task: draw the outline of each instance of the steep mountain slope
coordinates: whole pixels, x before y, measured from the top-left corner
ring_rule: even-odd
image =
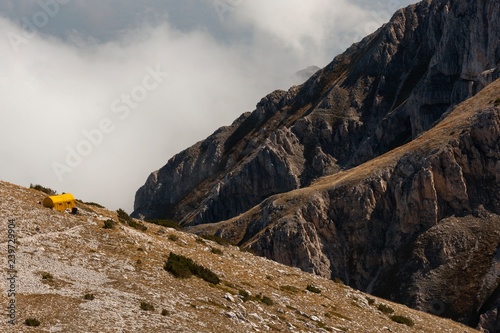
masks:
[[[78,204],[80,213],[76,215],[49,210],[37,203],[45,198],[43,193],[0,181],[0,234],[4,236],[0,244],[1,253],[7,258],[8,234],[14,234],[17,239],[15,247],[15,270],[14,287],[6,286],[15,292],[15,296],[9,295],[6,289],[0,294],[0,303],[6,308],[14,299],[17,325],[8,324],[6,316],[0,323],[0,331],[5,332],[236,332],[270,331],[280,332],[474,332],[468,327],[377,298],[369,296],[338,283],[240,251],[237,247],[220,245],[194,235],[146,223],[148,229],[142,232],[118,222],[117,213],[84,204]],[[178,279],[162,268],[171,252],[186,256],[215,272],[221,279],[220,284],[210,284],[198,278]],[[2,277],[6,279],[13,273],[8,270],[7,260],[2,260]],[[24,324],[26,318],[38,319],[39,327],[29,327]],[[105,220],[114,219],[117,224],[111,229],[103,228]],[[397,322],[403,322],[414,323],[412,327]]]
[[[475,326],[483,313],[495,309],[500,300],[497,291],[500,280],[497,250],[500,246],[500,101],[500,79],[474,97],[456,107],[435,127],[410,143],[352,169],[319,179],[309,187],[271,197],[244,214],[224,222],[196,226],[192,231],[219,235],[271,259],[327,277],[340,278],[348,284],[362,290],[393,299],[422,310],[433,311],[436,304],[440,305],[439,313]]]
[[[135,216],[156,217],[168,217],[190,225],[226,220],[246,211],[270,196],[310,185],[317,178],[356,166],[410,141],[430,128],[449,107],[457,104],[476,93],[499,76],[495,69],[500,61],[500,6],[499,1],[427,0],[398,11],[387,25],[350,48],[301,86],[292,87],[288,92],[276,91],[262,99],[253,113],[244,114],[230,126],[219,129],[212,136],[175,156],[161,169],[152,173],[143,187],[137,191],[135,203]]]
[[[267,258],[333,279],[339,278],[350,286],[494,332],[500,327],[500,274],[497,251],[500,245],[500,80],[500,1],[427,0],[398,11],[388,24],[349,49],[305,83],[287,91],[275,91],[261,100],[254,112],[244,114],[230,126],[219,129],[212,136],[175,156],[162,168],[152,174],[136,195],[135,216],[173,218],[190,227],[192,232],[216,234]]]

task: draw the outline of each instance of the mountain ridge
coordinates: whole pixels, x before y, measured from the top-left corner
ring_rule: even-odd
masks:
[[[498,119],[500,63],[500,5],[499,1],[425,0],[397,11],[386,25],[352,46],[303,84],[284,91],[275,91],[262,99],[254,112],[244,114],[230,126],[221,128],[211,136],[175,156],[163,167],[152,174],[136,194],[134,217],[174,218],[194,232],[217,234],[268,258],[334,279],[339,278],[353,287],[399,301],[422,310],[431,311],[436,301],[447,305],[441,315],[494,332],[500,320],[495,318],[496,291],[495,250],[480,241],[487,236],[498,247],[496,223],[500,210]],[[460,265],[452,265],[444,253],[454,260],[464,260],[464,247],[475,259],[465,266],[478,262],[479,270],[465,269],[464,280],[470,289],[479,291],[477,298],[459,297],[465,291],[457,284],[447,285],[442,270],[460,275]],[[476,236],[467,229],[466,221],[478,226]],[[422,251],[421,244],[431,246],[431,239],[437,248]],[[467,237],[462,246],[452,238]],[[447,225],[457,225],[455,235]]]
[[[170,217],[186,224],[210,223],[230,218],[254,206],[270,195],[306,186],[316,178],[356,165],[409,141],[428,128],[451,106],[460,102],[494,79],[495,75],[482,73],[498,65],[500,61],[498,38],[491,44],[476,46],[487,51],[469,55],[470,61],[464,63],[453,53],[450,57],[454,74],[442,74],[453,70],[447,68],[441,69],[437,58],[447,57],[448,47],[435,41],[441,51],[427,54],[424,48],[430,26],[439,24],[428,18],[430,10],[434,12],[433,20],[445,20],[441,15],[449,1],[424,1],[396,13],[390,23],[353,46],[301,86],[293,87],[287,92],[275,91],[262,99],[253,113],[243,115],[232,125],[218,130],[206,140],[179,154],[151,177],[136,195],[134,214],[149,217]],[[267,178],[273,181],[267,188],[262,188],[258,179],[251,179],[252,168],[267,172]],[[412,98],[423,102],[408,102],[408,82],[412,83],[417,94]],[[454,39],[446,43],[465,43],[458,30],[453,32]],[[273,172],[266,163],[271,160],[279,164]],[[190,194],[194,190],[204,193],[215,191],[216,195]],[[400,83],[389,81],[388,76],[405,79]],[[421,63],[430,64],[426,72],[421,73]],[[403,52],[398,52],[396,46],[407,43]],[[419,85],[415,75],[423,77],[425,82]],[[453,1],[455,9],[464,2]],[[427,92],[428,87],[437,87],[433,93]],[[481,11],[473,3],[471,11]],[[463,29],[462,24],[455,23],[454,28]],[[158,183],[172,185],[159,188]],[[475,75],[468,73],[476,66]],[[483,59],[480,67],[477,62],[479,58]],[[276,139],[267,144],[266,139]],[[278,151],[283,146],[289,150]]]

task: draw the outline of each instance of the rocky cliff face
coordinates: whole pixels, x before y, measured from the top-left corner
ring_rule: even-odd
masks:
[[[352,286],[401,301],[411,306],[445,315],[485,329],[497,325],[497,300],[496,252],[500,239],[497,223],[500,212],[499,112],[500,82],[493,83],[499,76],[500,54],[500,2],[491,0],[471,1],[427,0],[398,11],[388,24],[353,46],[306,82],[287,91],[275,91],[261,100],[254,112],[243,115],[230,126],[221,128],[208,138],[172,158],[163,168],[153,173],[136,195],[134,215],[149,218],[173,218],[201,233],[215,233],[271,259],[331,278],[339,278]],[[461,297],[466,289],[471,295]]]
[[[365,162],[411,140],[430,128],[448,108],[475,94],[494,79],[492,71],[500,61],[500,7],[497,1],[442,1],[424,1],[397,12],[388,24],[359,43],[354,45],[301,86],[292,87],[288,92],[276,91],[262,99],[253,113],[243,115],[231,126],[220,129],[208,138],[174,157],[163,168],[152,174],[144,186],[136,193],[135,216],[174,218],[186,224],[212,223],[233,217],[249,209],[271,195],[307,186],[315,179]]]
[[[338,277],[351,286],[404,303],[412,307],[450,317],[475,326],[481,316],[493,316],[500,299],[497,289],[500,281],[497,251],[500,247],[500,109],[494,106],[496,96],[500,96],[500,79],[486,88],[475,97],[459,105],[436,126],[415,140],[392,151],[352,169],[319,179],[308,187],[271,197],[242,215],[219,223],[200,225],[192,228],[192,232],[216,234],[256,253],[286,264],[333,279]]]

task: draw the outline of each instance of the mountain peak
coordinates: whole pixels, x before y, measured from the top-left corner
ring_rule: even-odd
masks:
[[[494,222],[500,213],[498,153],[500,53],[500,3],[494,0],[476,1],[437,0],[420,2],[397,11],[388,23],[347,50],[301,85],[269,94],[258,103],[255,112],[244,114],[234,123],[175,156],[137,191],[134,216],[173,218],[194,232],[215,234],[231,240],[265,257],[333,279],[341,279],[350,286],[395,300],[422,310],[431,311],[436,300],[446,303],[446,310],[440,314],[476,327],[480,319],[492,318],[495,304],[499,303],[493,279],[497,238],[488,246],[482,241],[486,236],[499,234]],[[477,297],[461,297],[462,290],[448,280],[461,274],[458,265],[452,266],[446,257],[463,260],[466,252],[473,253],[474,260],[462,264],[482,268],[463,276]],[[474,225],[485,226],[475,234],[464,226],[473,219]],[[450,233],[449,223],[460,225],[456,234]],[[463,240],[464,247],[450,239],[472,237]],[[421,245],[433,243],[435,247],[429,252]],[[480,325],[497,325],[494,320]],[[473,247],[474,242],[485,246]]]

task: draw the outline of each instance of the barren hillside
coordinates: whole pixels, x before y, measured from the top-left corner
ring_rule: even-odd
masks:
[[[239,247],[227,246],[173,229],[146,223],[148,230],[141,231],[119,222],[116,213],[91,205],[79,204],[79,215],[73,215],[44,208],[39,203],[45,197],[44,193],[0,181],[0,226],[3,280],[9,276],[7,260],[8,229],[13,229],[17,239],[15,251],[15,298],[7,293],[10,287],[5,283],[0,299],[4,312],[11,299],[15,300],[17,325],[8,324],[6,314],[0,325],[1,332],[266,332],[474,332],[471,328],[374,297],[369,296],[338,283],[240,251]],[[197,277],[178,279],[162,268],[171,252],[186,257],[216,273],[221,283],[211,284]],[[27,327],[24,322],[29,318],[40,321],[39,327]],[[104,229],[104,222],[111,219],[117,222],[112,229]],[[8,227],[9,220],[15,220],[15,226]]]

